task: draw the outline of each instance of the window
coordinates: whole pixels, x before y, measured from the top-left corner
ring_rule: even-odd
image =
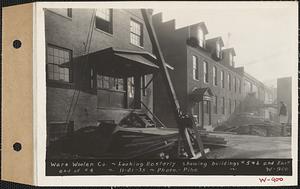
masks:
[[[217,85],[217,69],[215,65],[213,68],[213,82],[216,87]]]
[[[237,81],[236,76],[233,81],[234,83],[233,82],[234,87],[234,91],[237,92]]]
[[[145,96],[146,96],[146,87],[145,89],[146,85],[146,75],[144,75],[141,77],[142,91],[142,95]]]
[[[195,80],[199,80],[199,67],[198,63],[197,58],[196,56],[192,56],[193,68],[193,79]]]
[[[71,55],[71,51],[69,50],[58,47],[52,46],[53,45],[48,45],[47,48],[47,79],[49,80],[53,80],[66,82],[70,82],[70,67]]]
[[[67,16],[71,18],[72,18],[72,9],[71,8],[67,8]]]
[[[219,42],[216,42],[216,54],[218,58],[221,58],[221,47]]]
[[[208,66],[207,62],[204,61],[203,63],[204,77],[204,82],[208,83]]]
[[[130,42],[135,45],[139,46],[143,46],[143,25],[140,23],[136,21],[132,20],[130,22]]]
[[[228,72],[228,79],[227,77],[228,81],[228,89],[231,90],[231,76]]]
[[[225,114],[225,97],[222,97],[221,100],[221,106],[222,114],[226,115]]]
[[[217,103],[218,104],[217,100],[217,96],[214,96],[213,99],[213,104],[214,108],[213,106],[214,112],[216,115],[218,113],[217,109],[218,109]]]
[[[134,96],[134,90],[135,92],[134,85],[134,77],[129,77],[127,81],[129,82],[127,83],[128,89],[128,97],[133,98]]]
[[[95,24],[96,28],[106,32],[112,34],[112,9],[97,9],[96,12],[96,17]]]
[[[104,89],[109,89],[118,91],[122,91],[124,90],[123,83],[123,79],[106,76],[102,76],[104,75],[97,74],[97,88]]]
[[[224,80],[224,71],[221,71],[221,86],[223,89],[225,85]]]
[[[230,116],[232,110],[231,103],[231,99],[228,100],[229,105],[229,109],[228,110]]]
[[[234,61],[232,53],[229,53],[229,62],[230,66],[233,66],[234,63],[232,62]]]
[[[204,40],[204,34],[202,28],[198,28],[198,37],[199,45],[200,47],[204,47],[204,42],[205,38]]]

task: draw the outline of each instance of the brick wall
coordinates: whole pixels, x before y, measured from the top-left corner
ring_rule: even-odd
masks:
[[[80,66],[75,66],[73,78],[75,83],[71,85],[59,85],[47,84],[47,122],[64,122],[74,93],[74,88],[78,88],[79,81],[82,86],[79,87],[81,91],[79,96],[78,103],[74,111],[73,117],[70,119],[75,121],[75,130],[85,126],[96,125],[98,120],[113,120],[117,123],[131,111],[127,109],[102,108],[97,106],[97,95],[96,91],[88,90],[89,86],[89,67],[82,72]],[[147,30],[144,23],[140,9],[113,9],[113,35],[95,28],[95,25],[92,26],[93,34],[89,53],[112,47],[123,50],[146,51],[152,54],[152,47]],[[84,54],[84,48],[87,41],[88,30],[93,13],[93,9],[72,9],[72,19],[56,13],[57,9],[47,9],[45,12],[45,31],[46,45],[50,44],[72,50],[73,54],[73,58]],[[136,46],[130,43],[130,22],[131,18],[143,24],[144,37],[143,42],[143,47]],[[153,100],[152,83],[146,90],[147,92],[146,96],[142,96],[142,100],[153,112]],[[151,76],[147,76],[147,81],[151,80]]]

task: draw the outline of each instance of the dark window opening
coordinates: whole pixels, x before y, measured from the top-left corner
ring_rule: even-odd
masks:
[[[112,26],[112,9],[97,9],[96,14],[95,26],[96,28],[111,34],[113,33]]]
[[[67,16],[71,18],[72,18],[72,10],[73,9],[69,8],[67,10]]]

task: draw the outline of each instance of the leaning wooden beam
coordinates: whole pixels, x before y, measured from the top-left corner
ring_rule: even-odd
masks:
[[[188,125],[185,125],[189,122],[181,111],[180,107],[174,88],[167,69],[166,63],[163,56],[162,52],[160,48],[158,40],[151,22],[150,21],[147,10],[146,9],[142,9],[141,11],[149,36],[153,48],[153,52],[156,56],[158,65],[160,69],[163,81],[165,83],[167,92],[170,99],[171,106],[176,119],[177,127],[178,125],[179,135],[183,138],[185,138],[186,145],[188,145],[191,150],[190,151],[190,155],[195,156],[194,152],[193,147],[189,138],[187,138],[186,134],[185,136]],[[204,157],[205,159],[205,156],[203,144],[200,138],[200,134],[196,133],[196,138],[198,145],[203,158]],[[194,123],[191,125],[189,125],[191,127],[197,132]]]

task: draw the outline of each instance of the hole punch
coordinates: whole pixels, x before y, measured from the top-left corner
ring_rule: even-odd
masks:
[[[22,147],[21,143],[17,142],[13,144],[13,149],[18,152],[19,151],[23,148]]]
[[[13,43],[13,47],[17,49],[21,47],[22,45],[22,44],[20,40],[14,40]]]

